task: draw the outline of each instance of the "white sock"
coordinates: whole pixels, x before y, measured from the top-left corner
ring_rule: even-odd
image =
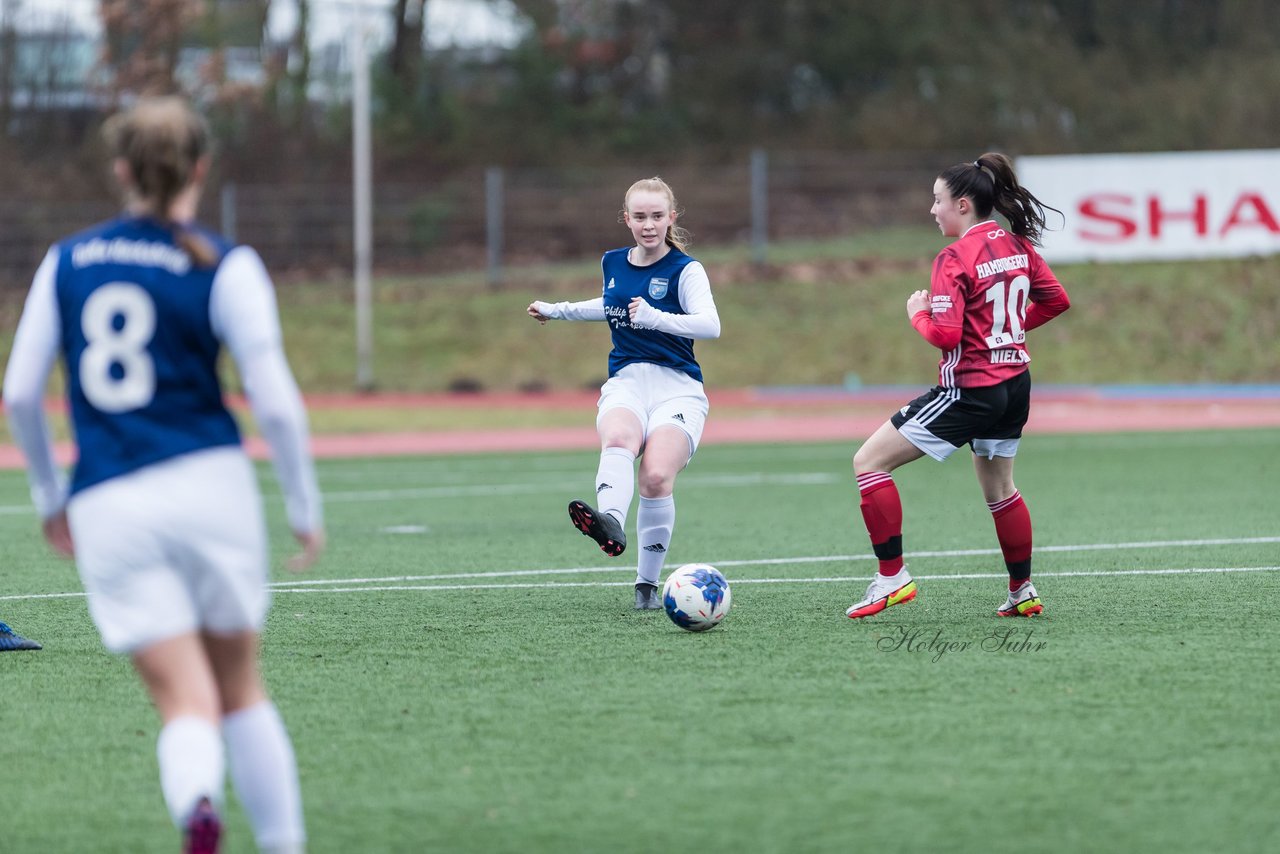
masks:
[[[216,806],[220,806],[223,800],[225,765],[223,745],[216,727],[210,721],[197,716],[188,715],[175,718],[163,726],[157,741],[157,754],[162,792],[175,827],[182,829],[201,798],[207,798]]]
[[[305,834],[301,798],[295,757],[290,739],[276,708],[269,700],[224,716],[223,734],[226,741],[232,780],[237,795],[248,816],[259,848],[264,851],[302,850]]]
[[[638,564],[637,583],[661,585],[660,578],[667,554],[675,521],[675,505],[673,495],[660,498],[648,498],[641,496],[637,516]]]
[[[596,508],[602,513],[612,513],[624,529],[635,488],[635,454],[624,448],[618,447],[609,447],[602,451],[595,482],[596,498]]]

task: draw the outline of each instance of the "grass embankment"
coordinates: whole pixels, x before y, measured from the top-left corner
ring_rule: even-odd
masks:
[[[698,253],[709,269],[724,331],[721,339],[696,346],[710,387],[804,384],[841,385],[854,374],[864,384],[930,383],[938,355],[908,327],[903,306],[910,291],[928,286],[931,260],[944,241],[927,231],[897,231],[843,242],[775,247],[766,267],[753,268],[743,250]],[[1167,263],[1062,265],[1057,271],[1073,299],[1073,311],[1030,336],[1038,383],[1109,383],[1280,382],[1280,257],[1258,259]],[[609,342],[604,324],[533,323],[523,312],[532,299],[586,299],[598,292],[598,266],[589,263],[508,270],[501,289],[487,287],[482,276],[387,278],[376,282],[374,375],[380,390],[433,392],[459,386],[495,390],[596,387],[603,378]],[[350,285],[343,283],[282,284],[280,298],[290,355],[303,388],[312,391],[348,390],[355,384],[354,325]]]
[[[904,307],[907,294],[928,284],[931,259],[945,242],[929,229],[871,233],[837,242],[783,244],[770,248],[768,265],[753,267],[744,248],[695,251],[709,269],[724,331],[720,339],[697,344],[710,389],[774,385],[931,384],[938,355],[908,327]],[[1037,383],[1280,383],[1280,256],[1226,261],[1061,266],[1057,271],[1074,301],[1070,313],[1030,335]],[[508,269],[501,288],[489,287],[482,273],[382,278],[376,281],[374,372],[379,391],[430,392],[459,388],[494,391],[597,388],[605,376],[609,337],[605,324],[534,323],[523,311],[532,299],[587,299],[599,290],[597,261]],[[278,292],[290,361],[305,393],[353,391],[356,359],[352,290],[349,282],[281,281]],[[539,409],[532,403],[507,413],[445,412],[406,408],[312,411],[315,432],[481,428],[499,421],[536,427],[580,423],[581,415]],[[0,298],[0,344],[7,351],[21,306],[20,293]],[[63,418],[53,418],[55,435],[66,436]],[[0,422],[0,441],[8,441],[6,426]]]

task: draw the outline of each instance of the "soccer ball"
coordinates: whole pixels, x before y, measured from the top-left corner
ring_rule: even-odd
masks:
[[[721,622],[730,609],[732,597],[728,583],[723,574],[708,564],[694,563],[681,566],[670,573],[663,587],[663,605],[668,616],[678,626],[689,631],[698,632],[713,628]]]

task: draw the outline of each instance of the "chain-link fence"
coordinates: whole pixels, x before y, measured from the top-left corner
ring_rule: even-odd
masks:
[[[591,258],[630,239],[619,222],[623,194],[632,181],[658,173],[672,185],[684,214],[681,223],[692,232],[697,249],[756,241],[757,253],[765,251],[764,242],[833,237],[881,226],[927,224],[933,177],[965,155],[934,152],[887,153],[779,151],[756,155],[755,170],[749,157],[718,165],[472,169],[429,184],[378,182],[375,172],[373,262],[378,271],[410,273],[489,268],[491,279],[500,281],[504,265]],[[353,261],[352,187],[348,184],[226,184],[209,188],[202,209],[202,221],[256,247],[281,281],[308,276],[349,275]],[[7,289],[24,287],[51,242],[116,213],[111,200],[0,198],[0,283]]]

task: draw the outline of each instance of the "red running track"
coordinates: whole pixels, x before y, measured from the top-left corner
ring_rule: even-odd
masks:
[[[312,436],[313,453],[320,458],[520,451],[593,449],[597,444],[594,422],[596,394],[590,391],[529,395],[326,395],[307,398],[309,408],[454,408],[463,409],[562,408],[582,411],[582,425],[573,427],[455,430]],[[1027,430],[1031,434],[1280,428],[1280,399],[1272,397],[1106,397],[1077,390],[1058,393],[1038,391]],[[843,397],[769,396],[748,390],[712,392],[712,409],[702,444],[839,441],[855,443],[866,438],[915,393],[880,389]],[[0,444],[0,469],[22,468],[22,459],[15,447]],[[265,443],[253,437],[246,443],[252,457],[266,458]],[[56,456],[64,466],[73,458],[69,443],[57,443]],[[731,411],[717,418],[716,408],[727,408]],[[768,411],[751,415],[752,406]],[[789,408],[806,410],[787,414]]]

